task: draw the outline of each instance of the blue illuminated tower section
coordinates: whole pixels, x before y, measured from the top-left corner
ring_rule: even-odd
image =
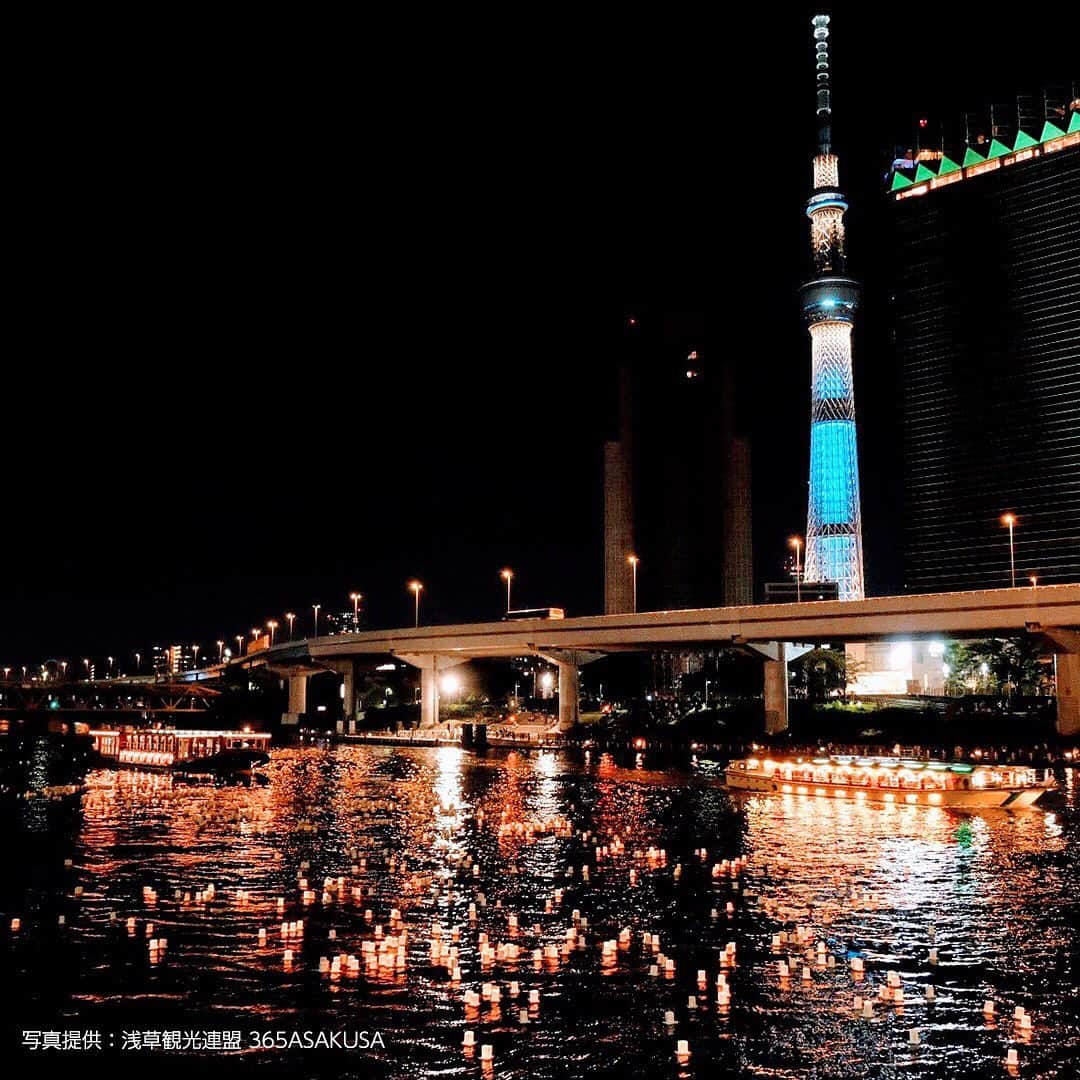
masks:
[[[816,60],[816,89],[819,147],[813,162],[814,191],[807,204],[814,276],[801,290],[803,311],[812,343],[812,394],[809,493],[805,574],[808,581],[836,581],[840,600],[861,599],[864,595],[863,560],[851,340],[859,299],[858,283],[846,275],[843,217],[848,205],[839,188],[838,161],[831,147],[831,96],[829,62],[829,15],[816,15],[812,21]]]

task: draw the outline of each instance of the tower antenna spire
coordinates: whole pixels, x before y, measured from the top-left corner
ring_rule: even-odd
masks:
[[[823,14],[813,16],[812,22],[816,61],[815,65],[816,111],[818,122],[818,134],[819,152],[824,155],[830,153],[831,135],[831,91],[829,45],[829,32],[830,16]]]

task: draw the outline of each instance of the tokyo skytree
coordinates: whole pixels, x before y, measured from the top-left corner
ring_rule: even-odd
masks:
[[[848,205],[839,187],[838,159],[831,146],[831,99],[829,46],[829,15],[816,15],[812,20],[816,62],[816,110],[818,121],[818,152],[813,161],[813,192],[807,204],[814,276],[801,289],[802,310],[811,338],[812,379],[810,464],[805,576],[808,581],[835,581],[842,601],[864,597],[863,557],[852,362],[852,333],[859,302],[859,283],[846,275],[843,217]]]

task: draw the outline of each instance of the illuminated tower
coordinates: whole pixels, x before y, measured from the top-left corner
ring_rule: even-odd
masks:
[[[819,147],[813,162],[814,191],[807,204],[814,277],[802,287],[802,305],[812,344],[812,394],[810,466],[805,575],[808,581],[836,581],[841,600],[859,599],[864,596],[863,562],[851,340],[859,299],[858,283],[845,274],[844,230],[843,217],[848,205],[839,189],[838,160],[831,147],[831,101],[828,40],[829,15],[817,15],[812,20],[816,59],[816,88]]]

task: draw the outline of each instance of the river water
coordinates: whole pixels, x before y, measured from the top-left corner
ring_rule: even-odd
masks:
[[[704,768],[678,775],[554,755],[366,746],[277,750],[261,785],[188,784],[167,774],[94,770],[76,804],[22,802],[5,805],[0,972],[8,995],[3,1056],[30,1070],[105,1066],[114,1074],[406,1077],[1005,1076],[1007,1051],[1017,1051],[1019,1076],[1074,1076],[1080,1053],[1080,798],[1075,770],[1067,770],[1053,810],[979,812],[857,804],[810,797],[729,795]],[[70,1031],[99,1032],[103,1049],[33,1049],[32,1039]],[[379,967],[366,961],[397,930],[393,909],[407,933],[401,961]],[[434,925],[458,951],[459,983],[431,957]],[[357,1048],[304,1049],[296,1043],[322,1034],[350,1032]],[[320,957],[357,956],[359,973],[320,973]],[[502,1001],[467,1010],[463,997],[496,983]],[[481,960],[482,933],[491,947],[518,945],[520,959]],[[877,997],[891,970],[899,975],[904,1004]],[[870,1019],[854,1012],[854,995],[875,1000]],[[303,919],[303,933],[282,939],[281,924]],[[719,973],[730,987],[730,1004],[716,1003]],[[1016,1005],[1033,1017],[1030,1031],[1012,1021]],[[800,935],[799,943],[772,947],[780,932]],[[551,946],[558,956],[534,962],[533,951]],[[287,1044],[277,1049],[251,1045],[268,1037]],[[852,955],[864,960],[861,978],[849,970]],[[474,1032],[476,1051],[462,1050],[466,1031]],[[778,977],[780,959],[790,962],[791,979]],[[678,1041],[687,1040],[690,1057],[676,1059]],[[605,962],[602,943],[617,942]]]

